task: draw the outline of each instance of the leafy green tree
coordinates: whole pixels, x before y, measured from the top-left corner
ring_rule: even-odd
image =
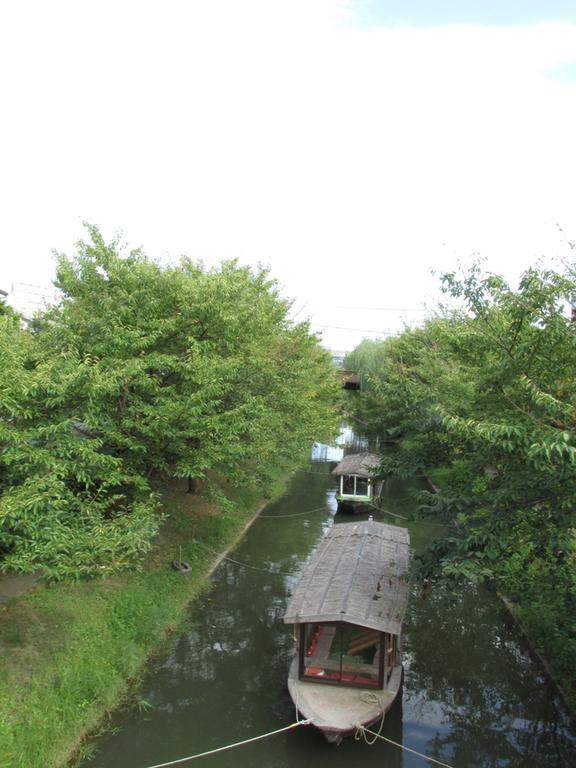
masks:
[[[79,242],[74,257],[59,256],[56,283],[61,292],[62,302],[36,319],[32,332],[22,331],[6,317],[3,340],[8,362],[2,373],[2,496],[0,500],[0,541],[6,566],[23,571],[41,567],[50,578],[105,573],[131,566],[146,549],[159,523],[156,496],[151,490],[160,476],[191,477],[208,481],[215,472],[237,483],[263,481],[271,466],[301,453],[315,439],[328,439],[336,430],[338,384],[328,352],[322,350],[306,324],[293,324],[288,317],[289,307],[264,269],[254,271],[230,261],[210,271],[186,258],[177,266],[160,266],[138,250],[126,251],[117,239],[107,244],[96,227],[89,226],[89,240]]]
[[[156,501],[144,479],[128,471],[122,460],[107,453],[100,438],[82,434],[77,421],[66,413],[68,391],[75,391],[84,377],[83,365],[70,355],[41,361],[33,335],[19,328],[17,318],[0,318],[0,353],[3,363],[0,379],[0,439],[1,451],[0,502],[0,550],[5,568],[27,572],[41,569],[48,579],[108,573],[131,566],[135,558],[148,549],[150,539],[157,529]]]
[[[381,341],[364,340],[353,352],[346,357],[345,364],[348,369],[361,371],[362,397],[351,396],[350,401],[352,417],[360,426],[362,432],[373,439],[384,441],[396,438],[402,435],[413,422],[415,410],[419,410],[424,392],[407,372],[410,364],[414,359],[416,351],[411,344],[410,331],[401,336]]]
[[[4,295],[0,291],[0,317],[8,315],[9,316],[15,316],[16,314],[12,308],[6,303],[6,299]]]
[[[78,254],[72,259],[60,256],[56,283],[64,295],[62,305],[48,314],[42,341],[50,350],[77,354],[86,366],[88,379],[77,393],[84,421],[102,436],[113,453],[130,457],[131,467],[148,474],[161,471],[180,476],[205,477],[208,470],[220,469],[241,477],[251,462],[263,463],[275,449],[301,450],[304,442],[333,432],[335,379],[327,358],[304,324],[293,326],[287,318],[290,303],[280,298],[276,287],[264,269],[254,272],[231,261],[211,271],[185,258],[178,267],[161,267],[136,250],[122,256],[118,241],[107,245],[96,228],[90,227],[91,242],[78,244]]]
[[[490,579],[520,604],[523,617],[564,675],[576,660],[576,538],[574,510],[576,506],[576,328],[566,309],[576,289],[574,275],[531,269],[523,275],[517,290],[512,290],[501,277],[484,274],[477,265],[460,279],[451,273],[442,278],[446,293],[462,302],[462,309],[426,323],[420,331],[403,333],[394,345],[386,342],[386,362],[379,370],[384,382],[381,393],[391,384],[388,372],[393,362],[392,349],[411,347],[412,355],[403,355],[404,377],[421,390],[416,400],[406,398],[406,404],[421,403],[411,419],[391,408],[380,420],[393,417],[401,437],[399,454],[386,467],[391,471],[444,468],[439,493],[419,492],[420,512],[439,514],[455,526],[454,535],[435,543],[421,563],[421,574],[431,577],[438,574],[453,579]],[[381,407],[393,401],[382,396]]]

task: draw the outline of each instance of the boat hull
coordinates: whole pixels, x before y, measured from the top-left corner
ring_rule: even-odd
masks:
[[[339,743],[344,736],[355,733],[359,726],[367,727],[378,721],[391,706],[399,692],[402,678],[402,665],[395,666],[384,689],[355,688],[301,680],[298,677],[298,660],[295,658],[291,666],[288,679],[288,688],[296,708],[304,718],[321,731],[329,742]]]
[[[346,499],[339,499],[336,496],[337,504],[337,514],[347,514],[351,515],[358,514],[363,514],[374,511],[375,507],[373,503],[357,501],[353,501]]]

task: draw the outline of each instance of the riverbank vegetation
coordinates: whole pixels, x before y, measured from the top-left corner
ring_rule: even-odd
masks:
[[[379,441],[395,440],[400,449],[383,457],[382,475],[432,474],[438,493],[418,492],[420,515],[437,514],[453,525],[454,534],[435,543],[420,563],[420,575],[429,578],[488,580],[510,598],[534,645],[542,652],[572,702],[576,703],[573,669],[576,664],[576,442],[576,324],[570,317],[570,303],[576,294],[575,274],[529,269],[515,291],[499,277],[484,274],[477,265],[465,275],[446,274],[443,278],[443,289],[461,308],[442,311],[419,328],[383,341],[365,341],[346,359],[346,367],[361,372],[362,393],[349,399],[351,414],[362,432]]]
[[[336,434],[340,420],[339,386],[331,359],[306,324],[290,321],[290,304],[264,269],[253,270],[230,261],[213,270],[183,257],[178,266],[161,266],[137,250],[128,252],[117,239],[107,244],[96,227],[88,226],[88,239],[79,243],[74,257],[59,256],[56,282],[62,300],[26,325],[0,301],[0,571],[37,574],[42,581],[35,590],[0,606],[0,762],[7,768],[57,768],[80,747],[82,739],[125,694],[128,684],[169,631],[182,622],[187,604],[201,592],[216,554],[231,545],[263,501],[273,495],[279,479],[295,468],[314,440],[329,440]],[[170,565],[173,560],[189,564],[189,573],[176,572]]]
[[[2,768],[60,768],[72,757],[82,758],[90,753],[91,743],[84,741],[85,736],[107,725],[104,716],[122,702],[132,681],[140,674],[150,654],[158,650],[168,633],[185,625],[189,604],[209,585],[208,574],[218,554],[233,544],[263,502],[263,490],[258,484],[237,488],[215,477],[209,495],[185,494],[186,481],[168,481],[159,495],[165,518],[141,569],[106,578],[44,584],[0,608],[0,750]],[[279,494],[294,463],[273,474],[266,496]],[[183,560],[191,567],[187,574],[174,571],[170,562]]]
[[[96,227],[88,226],[89,239],[79,243],[74,257],[59,256],[56,281],[62,299],[24,329],[15,315],[0,315],[0,566],[5,570],[42,573],[49,581],[107,575],[134,568],[146,553],[162,519],[155,483],[165,477],[189,478],[193,487],[209,482],[210,472],[225,476],[238,485],[258,481],[265,486],[270,466],[280,466],[316,439],[330,438],[337,428],[337,382],[329,353],[322,349],[307,325],[289,320],[290,305],[266,272],[228,262],[213,270],[184,257],[178,266],[161,266],[138,250],[126,251],[118,240],[107,244]]]

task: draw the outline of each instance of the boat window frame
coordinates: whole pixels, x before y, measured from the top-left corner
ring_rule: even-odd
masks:
[[[336,680],[328,678],[316,677],[313,678],[305,675],[304,670],[306,639],[306,627],[310,626],[319,625],[341,627],[341,626],[352,627],[356,627],[359,629],[365,629],[365,627],[347,622],[329,621],[315,621],[300,623],[298,647],[298,679],[303,682],[310,683],[314,683],[367,690],[383,690],[387,681],[385,677],[386,664],[385,663],[385,654],[387,646],[387,639],[393,635],[381,630],[375,630],[379,632],[379,654],[378,677],[376,687],[366,685],[349,681]],[[342,676],[342,645],[340,648],[340,676]]]
[[[346,475],[340,475],[340,496],[345,497],[350,499],[354,498],[361,499],[372,499],[372,486],[373,488],[372,478],[353,473]],[[359,478],[363,480],[367,480],[367,494],[357,494],[357,479]],[[352,494],[344,492],[344,478],[354,478],[354,486]]]

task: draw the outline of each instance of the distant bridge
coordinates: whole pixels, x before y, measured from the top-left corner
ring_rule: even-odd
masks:
[[[341,369],[337,371],[338,376],[342,382],[343,389],[357,391],[361,389],[361,384],[360,375],[357,371]]]

